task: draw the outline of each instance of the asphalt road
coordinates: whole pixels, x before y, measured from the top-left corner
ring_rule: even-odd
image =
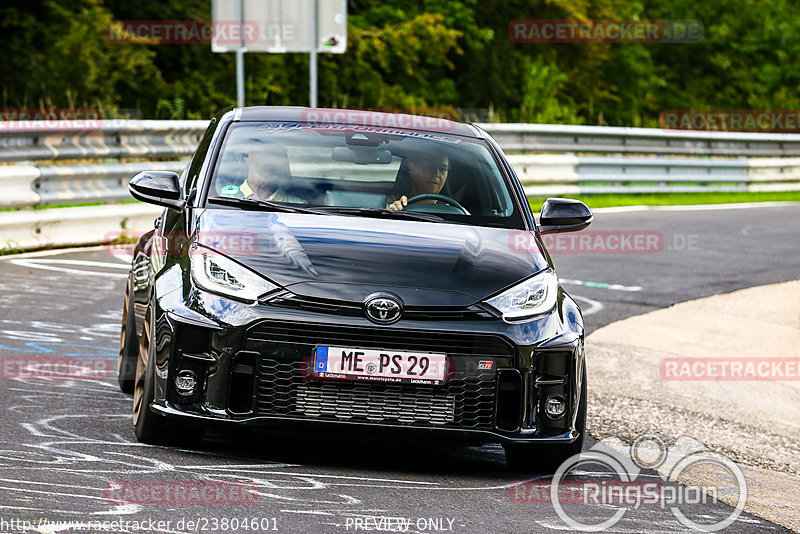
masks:
[[[540,532],[573,530],[556,513],[550,503],[521,499],[512,484],[532,478],[506,469],[502,448],[491,446],[476,448],[389,444],[364,441],[364,435],[336,443],[323,436],[311,441],[246,434],[210,436],[201,447],[186,449],[139,445],[133,436],[130,397],[120,393],[113,379],[73,380],[9,379],[7,361],[55,358],[83,360],[103,367],[116,359],[126,260],[105,250],[91,249],[33,257],[0,259],[0,349],[4,372],[0,387],[0,532],[75,532],[83,524],[85,532],[259,532],[356,532],[360,531],[457,532]],[[800,206],[734,210],[600,213],[590,230],[604,232],[649,232],[661,235],[661,249],[639,254],[574,253],[559,252],[552,254],[565,287],[582,302],[589,331],[610,322],[692,298],[800,277]],[[113,502],[119,488],[201,488],[198,483],[223,485],[234,482],[258,488],[257,499],[204,494],[200,504],[150,503],[141,493],[133,505]],[[608,532],[687,532],[669,510],[654,504],[630,509]],[[784,529],[743,513],[726,532],[765,532]],[[614,509],[598,505],[573,507],[571,512],[586,524],[609,518]],[[686,507],[687,513],[710,520],[727,516],[732,509],[720,503]],[[106,531],[97,528],[100,521],[121,523],[106,523]],[[657,480],[652,470],[642,476]],[[586,476],[604,477],[600,471]]]

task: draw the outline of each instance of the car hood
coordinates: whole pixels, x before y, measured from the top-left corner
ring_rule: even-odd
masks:
[[[548,262],[538,248],[515,250],[514,244],[522,233],[528,241],[533,234],[523,231],[452,224],[346,216],[233,210],[229,209],[206,209],[197,216],[195,240],[233,258],[274,282],[299,295],[363,302],[367,295],[377,291],[385,291],[395,294],[407,305],[468,305],[485,298],[548,266]]]

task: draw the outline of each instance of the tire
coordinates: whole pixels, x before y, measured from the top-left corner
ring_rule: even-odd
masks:
[[[136,332],[135,319],[134,304],[132,296],[132,286],[130,276],[129,278],[126,287],[121,328],[118,361],[117,370],[119,386],[122,392],[128,394],[133,393],[136,375],[136,370],[139,346],[138,337]]]
[[[203,439],[206,427],[196,424],[173,423],[163,416],[153,412],[150,407],[154,399],[155,383],[155,365],[153,333],[154,331],[151,318],[151,313],[148,309],[139,345],[133,396],[134,431],[138,441],[148,444],[175,444],[189,447],[198,445]]]
[[[579,401],[578,410],[575,427],[579,434],[578,438],[574,442],[564,445],[551,446],[534,444],[514,445],[515,444],[504,445],[507,465],[512,469],[517,471],[543,473],[552,473],[566,460],[572,456],[580,453],[583,447],[585,432],[587,408],[587,381],[584,361],[582,369],[583,385]]]
[[[155,380],[155,358],[153,352],[154,345],[152,338],[153,330],[151,322],[151,312],[148,308],[139,345],[133,396],[133,407],[134,429],[137,440],[143,443],[152,444],[160,444],[166,442],[167,432],[167,422],[165,418],[151,411],[150,406],[154,400]]]

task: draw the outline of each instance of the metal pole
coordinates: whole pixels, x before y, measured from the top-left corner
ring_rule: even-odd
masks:
[[[317,55],[318,33],[318,0],[312,0],[312,40],[310,53],[309,82],[309,97],[310,107],[315,108],[317,107]]]
[[[244,34],[244,0],[239,0],[238,5],[239,31],[240,37],[240,41],[236,51],[236,72],[237,94],[237,107],[244,107],[245,97],[245,93],[244,82],[245,78],[244,73],[244,53],[245,53],[243,32]]]

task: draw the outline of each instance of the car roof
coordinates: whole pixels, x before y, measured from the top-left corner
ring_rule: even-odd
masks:
[[[325,108],[313,108],[297,106],[255,106],[235,109],[233,121],[265,121],[315,123],[363,126],[411,130],[458,135],[475,138],[483,137],[477,128],[471,125],[440,118],[409,114],[389,113],[377,111]]]

